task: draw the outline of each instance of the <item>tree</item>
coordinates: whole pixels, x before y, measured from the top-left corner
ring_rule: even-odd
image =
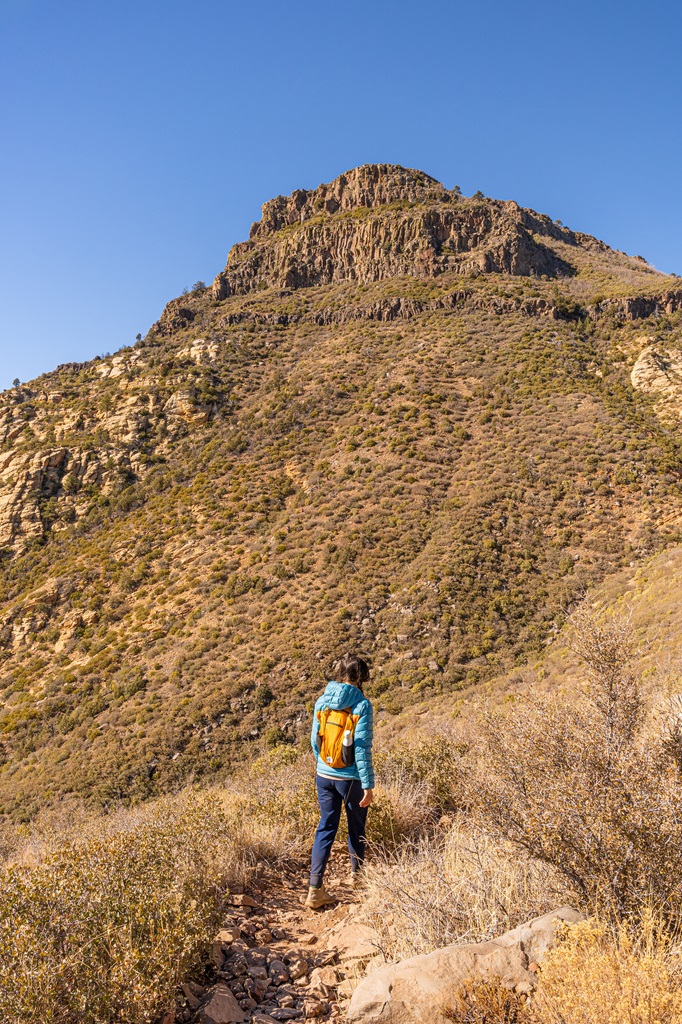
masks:
[[[12,383],[12,384],[14,388],[18,388],[20,385],[20,379],[17,377],[15,377]]]

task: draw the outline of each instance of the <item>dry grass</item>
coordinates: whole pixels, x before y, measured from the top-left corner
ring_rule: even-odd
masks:
[[[571,927],[558,947],[545,955],[531,1019],[536,1024],[679,1024],[682,1020],[682,975],[679,950],[654,917],[646,914],[634,929],[622,923],[615,931],[600,921],[586,921]]]
[[[291,852],[301,854],[309,852],[319,816],[315,782],[315,763],[312,757],[297,755],[289,746],[279,746],[254,762],[249,770],[235,777],[222,793],[223,804],[231,815],[271,834]],[[368,841],[374,857],[389,856],[415,837],[434,827],[438,814],[438,799],[430,782],[405,765],[404,760],[412,752],[408,748],[390,767],[385,762],[378,768],[374,802],[368,820]],[[337,842],[344,842],[347,834],[345,816],[342,815]]]
[[[645,913],[635,926],[623,924],[614,928],[595,918],[566,928],[557,947],[544,955],[536,991],[531,1000],[506,989],[500,981],[468,981],[461,986],[444,1015],[456,1024],[679,1024],[682,1020],[682,976],[679,949],[653,915]]]
[[[498,841],[470,824],[459,822],[446,833],[428,837],[403,846],[393,857],[372,862],[367,870],[365,911],[380,935],[384,954],[391,960],[428,952],[456,941],[476,941],[490,938],[570,900],[572,895],[557,872],[519,853],[510,844]]]

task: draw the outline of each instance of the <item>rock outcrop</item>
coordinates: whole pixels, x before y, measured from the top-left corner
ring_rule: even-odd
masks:
[[[170,425],[176,420],[183,420],[191,423],[202,424],[207,423],[215,409],[214,405],[201,402],[191,389],[182,389],[173,393],[164,405],[164,412]]]
[[[76,519],[79,509],[78,493],[84,488],[96,487],[106,494],[112,488],[117,477],[130,471],[130,462],[126,453],[73,448],[61,446],[34,453],[15,452],[11,448],[0,456],[0,547],[12,545],[18,541],[20,547],[46,534],[53,511],[45,504],[52,499],[71,508]]]
[[[154,326],[154,330],[161,335],[170,335],[189,326],[193,321],[195,317],[194,311],[186,305],[182,297],[169,302],[166,306],[159,320]]]
[[[682,351],[662,351],[652,346],[647,346],[640,354],[631,372],[631,381],[634,388],[655,398],[657,411],[663,418],[676,418],[682,416]]]
[[[501,315],[506,313],[519,312],[530,317],[542,316],[557,320],[573,318],[579,314],[579,306],[570,314],[543,298],[505,298],[475,293],[469,289],[457,289],[428,302],[402,296],[382,299],[358,306],[348,306],[340,310],[326,309],[312,313],[277,313],[269,314],[247,309],[236,313],[226,314],[220,321],[221,326],[228,327],[244,323],[251,323],[261,326],[275,326],[286,327],[301,323],[310,323],[319,326],[328,326],[365,320],[388,323],[398,320],[408,321],[425,312],[454,309],[467,303],[473,308]]]
[[[593,316],[610,314],[623,321],[632,321],[640,319],[644,319],[657,314],[673,314],[682,308],[682,290],[665,291],[659,295],[642,295],[602,300],[589,308],[589,313]]]
[[[19,533],[27,540],[44,535],[44,524],[41,512],[41,503],[56,494],[67,469],[68,451],[64,448],[56,448],[51,450],[31,455],[13,454],[11,450],[4,454],[0,463],[0,485],[5,484],[0,491],[0,546],[10,545]]]
[[[279,197],[263,205],[262,220],[252,227],[250,240],[232,247],[226,269],[216,277],[212,293],[216,300],[266,287],[295,289],[350,281],[366,283],[404,276],[431,278],[447,272],[466,273],[502,273],[527,276],[569,276],[573,271],[571,265],[542,243],[541,234],[575,245],[575,235],[554,225],[550,219],[521,209],[516,203],[479,198],[465,199],[421,172],[388,165],[368,165],[343,174],[333,182],[310,192],[301,189],[289,197]],[[189,312],[168,306],[159,324],[165,332]]]
[[[341,175],[331,183],[320,185],[316,190],[297,190],[289,197],[279,196],[262,205],[262,220],[253,224],[250,234],[251,240],[273,234],[284,227],[302,223],[322,214],[332,214],[366,208],[371,209],[395,203],[424,203],[449,201],[452,195],[441,183],[423,172],[394,165],[380,164],[357,167]]]
[[[557,927],[561,922],[576,923],[582,916],[572,908],[564,907],[551,914],[545,915],[487,942],[452,945],[431,953],[379,968],[362,982],[354,992],[348,1011],[348,1020],[357,1024],[447,1024],[446,1012],[462,982],[476,977],[484,981],[499,979],[506,988],[521,993],[530,993],[535,985],[535,973],[530,968],[539,964],[543,955],[554,943]]]

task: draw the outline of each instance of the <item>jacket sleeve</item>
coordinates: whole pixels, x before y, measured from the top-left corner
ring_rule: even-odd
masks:
[[[355,729],[354,740],[355,762],[363,789],[373,789],[375,783],[372,759],[373,727],[373,708],[369,700],[365,699],[359,706],[358,710],[359,718]]]
[[[317,719],[318,703],[320,702],[316,702],[313,713],[311,732],[311,745],[316,758],[318,757],[318,752],[316,743],[319,729],[319,723]]]

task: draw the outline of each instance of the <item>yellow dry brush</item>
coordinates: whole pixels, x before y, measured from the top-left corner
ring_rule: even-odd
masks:
[[[636,924],[622,923],[614,928],[595,918],[570,926],[563,926],[557,946],[545,954],[540,970],[537,990],[530,1000],[504,988],[499,981],[469,981],[461,986],[445,1015],[456,1024],[680,1024],[682,1020],[682,983],[679,948],[654,915],[647,911]]]
[[[546,954],[543,960],[538,988],[533,1007],[533,1019],[540,1024],[680,1024],[682,1020],[682,976],[679,946],[653,914],[647,911],[635,925],[623,923],[614,928],[594,918],[566,929],[558,946]]]
[[[152,1021],[171,1004],[178,981],[201,962],[218,919],[223,887],[235,868],[238,856],[233,829],[218,804],[205,798],[188,796],[166,801],[114,833],[76,842],[50,853],[37,867],[15,864],[5,869],[0,880],[0,1023],[7,1024],[102,1024],[119,1019],[134,1024]]]

